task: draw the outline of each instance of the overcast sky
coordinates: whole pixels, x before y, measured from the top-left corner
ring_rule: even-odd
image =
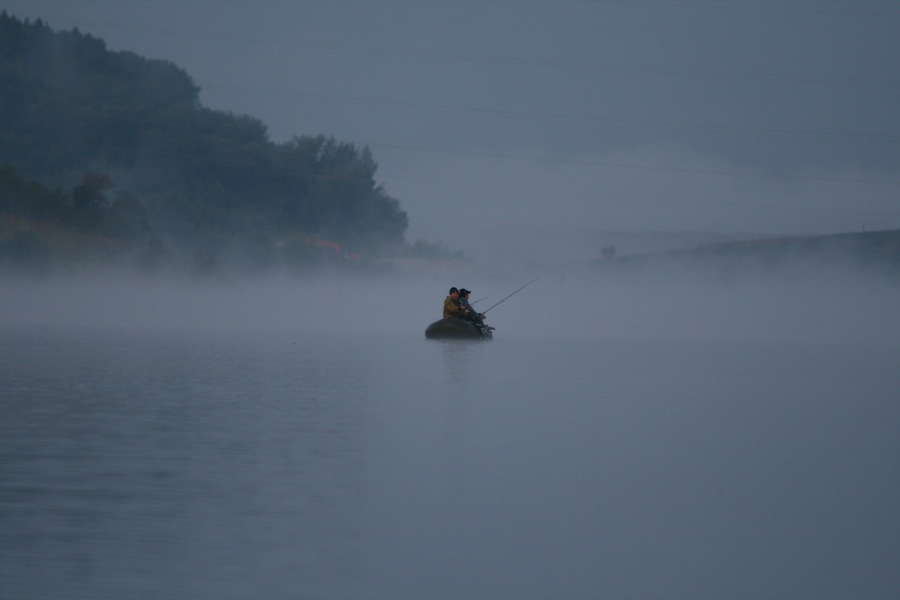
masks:
[[[19,18],[43,18],[53,29],[78,29],[106,40],[109,48],[172,61],[186,70],[200,87],[204,105],[260,118],[274,141],[321,133],[371,148],[379,166],[378,179],[410,214],[410,242],[420,237],[457,247],[476,245],[486,237],[549,235],[587,231],[702,231],[772,233],[825,233],[900,228],[900,3],[893,0],[621,1],[296,1],[8,0],[4,9]]]

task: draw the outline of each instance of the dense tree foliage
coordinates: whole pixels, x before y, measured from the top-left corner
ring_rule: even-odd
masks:
[[[154,255],[161,259],[161,244],[152,233],[143,204],[133,193],[120,190],[110,198],[112,183],[107,175],[86,172],[80,181],[68,192],[50,190],[35,180],[27,180],[10,165],[0,166],[0,266],[47,269],[53,264],[78,262],[87,258],[106,258],[118,263],[133,259],[146,268],[152,265]]]
[[[264,124],[253,118],[204,108],[199,101],[199,88],[183,70],[166,61],[144,59],[130,52],[110,52],[103,41],[77,31],[55,32],[41,21],[21,21],[3,12],[0,18],[0,163],[4,167],[0,216],[50,221],[77,232],[162,239],[173,248],[207,252],[251,250],[260,256],[315,245],[315,240],[329,239],[344,251],[374,254],[403,247],[408,216],[375,179],[377,165],[368,149],[323,136],[301,136],[281,145],[270,141]],[[66,194],[49,188],[72,190]]]

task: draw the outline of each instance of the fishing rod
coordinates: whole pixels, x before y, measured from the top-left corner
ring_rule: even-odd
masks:
[[[536,281],[541,277],[539,276],[534,279],[530,281],[516,290],[493,305],[484,311],[483,310],[482,314],[486,314],[490,310],[503,302]]]

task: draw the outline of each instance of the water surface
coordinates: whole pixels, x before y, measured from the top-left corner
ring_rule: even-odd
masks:
[[[552,339],[508,334],[487,343],[427,342],[419,331],[389,335],[193,330],[20,329],[0,335],[0,596],[11,598],[580,598],[587,597],[652,598],[889,598],[900,585],[895,559],[900,553],[900,402],[900,347],[888,344],[789,341]]]

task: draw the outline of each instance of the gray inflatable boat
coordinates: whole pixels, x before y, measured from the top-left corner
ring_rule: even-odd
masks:
[[[480,326],[470,321],[451,317],[452,318],[441,319],[432,323],[426,328],[425,333],[426,338],[431,339],[460,339],[483,340],[492,339],[493,335],[492,332],[493,328],[485,325]]]

